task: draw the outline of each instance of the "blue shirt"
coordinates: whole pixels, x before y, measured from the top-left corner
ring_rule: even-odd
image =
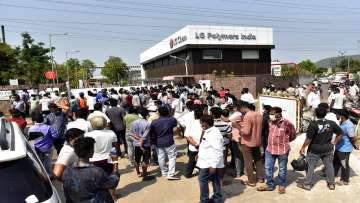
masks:
[[[173,128],[177,126],[177,121],[175,118],[171,117],[160,117],[152,122],[150,126],[150,135],[152,142],[155,146],[163,148],[164,147],[169,147],[173,145],[174,144],[173,133]]]
[[[150,141],[148,137],[149,125],[151,124],[145,119],[141,118],[136,120],[132,123],[130,133],[129,131],[130,136],[134,136],[135,135],[141,137],[142,140],[144,140],[144,146],[149,147],[150,145]],[[133,145],[136,146],[140,146],[141,142],[141,140],[135,140],[134,138]]]
[[[39,138],[36,140],[34,145],[36,149],[42,152],[49,152],[53,144],[53,141],[59,138],[59,135],[55,129],[48,125],[41,123],[36,123],[34,126],[30,127],[28,132],[30,133],[33,132],[40,132],[44,135],[43,138]]]
[[[343,122],[340,126],[343,131],[344,135],[343,133],[342,139],[336,146],[335,150],[337,151],[344,152],[352,152],[353,148],[353,146],[351,142],[351,138],[349,137],[354,137],[355,135],[355,127],[353,123],[349,120],[347,120]]]

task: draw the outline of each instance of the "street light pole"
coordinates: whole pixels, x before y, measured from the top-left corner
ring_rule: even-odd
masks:
[[[185,67],[186,76],[188,76],[188,66],[189,56],[188,56],[184,59],[185,58],[181,58],[173,55],[170,55],[171,58],[180,59],[178,60],[184,61]]]
[[[58,85],[58,76],[57,69],[55,70],[54,64],[54,62],[52,50],[52,37],[55,36],[64,36],[69,34],[67,33],[62,33],[60,34],[49,34],[49,43],[50,49],[51,65],[52,70],[54,73],[54,69],[55,71],[56,77],[56,82]],[[53,78],[53,84],[55,84],[55,78]]]

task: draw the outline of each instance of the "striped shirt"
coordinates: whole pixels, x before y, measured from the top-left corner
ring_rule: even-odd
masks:
[[[219,130],[221,134],[224,138],[224,145],[229,144],[229,142],[228,135],[232,133],[232,127],[226,122],[222,121],[219,119],[215,119],[214,122],[214,128],[215,126]]]
[[[269,123],[269,131],[268,142],[267,151],[274,155],[282,155],[287,154],[290,150],[290,142],[294,140],[296,137],[296,131],[293,124],[289,121],[285,119],[281,119],[278,123],[275,124],[272,122]]]

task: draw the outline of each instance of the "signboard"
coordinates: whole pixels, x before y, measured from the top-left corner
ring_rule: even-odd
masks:
[[[46,71],[48,72],[44,72],[46,73],[44,74],[46,79],[51,80],[55,79],[56,77],[56,72],[52,71]]]
[[[171,35],[152,47],[146,50],[140,54],[140,63],[142,64],[154,58],[170,52],[181,47],[188,45],[247,45],[245,46],[254,45],[264,45],[273,46],[273,32],[272,28],[260,27],[248,27],[226,26],[212,26],[192,25],[188,25]]]
[[[300,104],[299,100],[292,98],[277,97],[267,96],[259,96],[259,101],[260,111],[263,111],[263,105],[269,105],[273,107],[279,107],[282,109],[282,113],[283,117],[284,118],[290,121],[295,127],[297,131],[298,132],[299,132],[300,122]]]
[[[10,79],[9,82],[10,85],[13,86],[18,86],[19,84],[18,83],[18,79]]]
[[[0,91],[0,100],[9,100],[11,95],[11,91]]]

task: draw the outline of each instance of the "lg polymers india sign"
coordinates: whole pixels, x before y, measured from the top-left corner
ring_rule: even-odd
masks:
[[[252,34],[230,34],[212,33],[209,32],[207,33],[202,32],[198,33],[196,31],[195,35],[195,39],[202,40],[206,39],[211,40],[216,40],[220,41],[225,40],[256,40],[256,36]]]
[[[180,44],[185,43],[183,42],[187,41],[187,36],[183,35],[185,36],[179,36],[175,38],[171,38],[169,42],[170,47],[171,49],[175,47]]]

